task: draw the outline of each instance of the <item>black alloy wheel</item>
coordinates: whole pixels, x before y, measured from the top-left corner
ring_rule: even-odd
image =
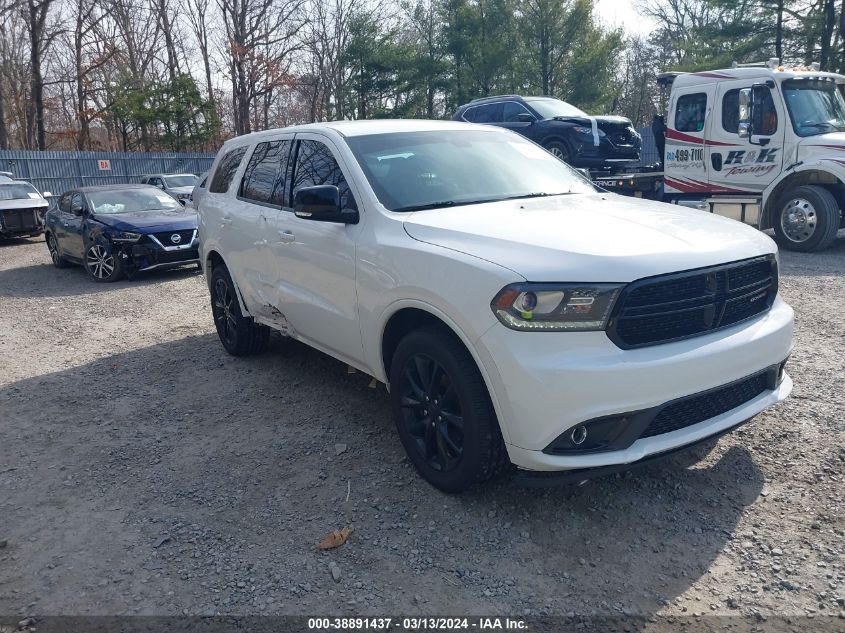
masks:
[[[445,492],[459,492],[490,480],[501,474],[510,464],[495,412],[483,379],[471,355],[458,338],[445,328],[426,327],[409,333],[398,344],[390,363],[390,397],[398,433],[410,460],[424,479]]]
[[[445,473],[455,469],[463,453],[464,441],[464,419],[453,381],[438,362],[425,353],[416,353],[407,360],[401,374],[400,393],[403,414],[402,421],[408,434],[412,439],[419,456],[433,470]]]
[[[243,316],[233,283],[227,269],[223,266],[216,266],[213,271],[210,285],[212,314],[219,337],[226,351],[235,356],[241,356],[259,353],[265,349],[269,340],[270,331],[267,327],[256,323],[252,318]]]

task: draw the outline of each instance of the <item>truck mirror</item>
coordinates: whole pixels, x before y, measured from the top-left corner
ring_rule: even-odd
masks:
[[[741,139],[750,137],[752,130],[751,117],[752,119],[752,105],[753,101],[751,88],[747,88],[739,90],[739,104],[738,135]]]

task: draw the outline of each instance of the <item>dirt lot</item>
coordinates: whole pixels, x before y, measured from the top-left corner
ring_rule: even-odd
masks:
[[[205,285],[194,269],[108,285],[94,284],[79,268],[53,269],[43,240],[19,240],[0,245],[0,614],[352,614],[443,613],[561,614],[686,613],[828,615],[845,617],[845,388],[845,238],[830,251],[813,255],[782,254],[782,290],[797,312],[797,340],[789,369],[796,383],[792,398],[721,441],[713,454],[695,468],[655,467],[574,487],[534,491],[505,480],[474,494],[446,497],[420,480],[406,460],[392,425],[385,389],[368,389],[368,378],[300,344],[274,339],[270,352],[252,359],[227,357],[213,332]],[[348,525],[355,529],[347,544],[331,552],[316,552],[315,545],[328,531]],[[337,583],[328,569],[333,560],[341,570]]]

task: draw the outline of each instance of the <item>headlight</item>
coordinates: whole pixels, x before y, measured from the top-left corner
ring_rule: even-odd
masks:
[[[112,241],[117,242],[137,242],[142,236],[142,234],[138,233],[120,231],[117,231],[109,233],[109,237]]]
[[[588,127],[578,126],[572,128],[575,133],[588,136],[592,136],[593,132],[592,133],[592,128]],[[599,137],[604,137],[606,133],[602,130],[598,129],[597,132]]]
[[[624,284],[532,283],[506,285],[491,302],[492,311],[504,325],[512,329],[524,331],[589,331],[605,329],[612,307]]]

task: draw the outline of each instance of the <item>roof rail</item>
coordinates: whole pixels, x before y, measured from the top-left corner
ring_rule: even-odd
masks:
[[[522,98],[521,95],[508,94],[506,95],[492,95],[490,96],[477,98],[470,101],[469,103],[474,103],[488,100],[504,98]]]

